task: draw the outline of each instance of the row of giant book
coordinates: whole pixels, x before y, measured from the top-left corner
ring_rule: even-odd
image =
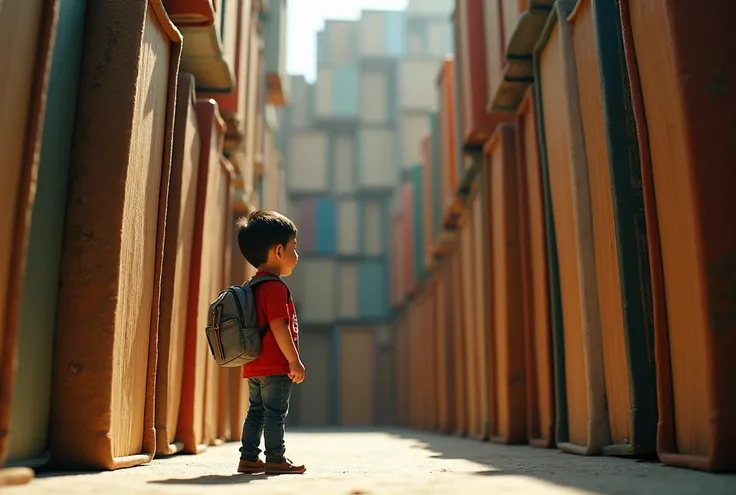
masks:
[[[708,6],[673,0],[459,0],[455,2],[455,53],[437,70],[437,114],[431,117],[431,130],[419,144],[425,148],[422,165],[405,179],[396,197],[392,231],[392,303],[398,312],[396,325],[398,406],[401,424],[505,443],[526,443],[583,455],[657,456],[665,464],[715,471],[736,471],[735,379],[732,351],[736,346],[736,263],[736,237],[733,233],[736,148],[730,135],[736,66],[727,46],[735,7],[731,2]]]
[[[0,175],[0,302],[0,467],[0,485],[27,481],[38,467],[113,469],[147,463],[154,455],[195,454],[212,445],[239,438],[247,406],[247,392],[238,369],[217,368],[203,335],[209,305],[223,287],[246,280],[252,271],[240,255],[233,235],[236,218],[257,207],[284,209],[282,161],[277,150],[275,107],[284,104],[288,89],[279,58],[286,2],[279,0],[102,0],[31,0],[6,4],[0,13],[0,26],[9,27],[16,55],[0,60]]]

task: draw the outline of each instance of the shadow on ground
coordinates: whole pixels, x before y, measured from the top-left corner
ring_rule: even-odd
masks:
[[[235,474],[231,475],[204,475],[199,477],[182,479],[178,478],[159,480],[154,480],[147,482],[152,484],[171,485],[227,485],[244,484],[260,480],[265,480],[273,476],[264,474],[247,475],[241,474]]]
[[[603,495],[668,493],[673,494],[736,494],[736,474],[715,474],[665,466],[655,458],[642,459],[595,456],[581,456],[565,453],[555,449],[541,449],[523,445],[501,445],[456,436],[440,435],[418,431],[387,429],[387,433],[393,437],[417,442],[414,448],[429,450],[432,458],[468,460],[479,465],[479,470],[472,474],[491,477],[508,476],[523,476],[536,478],[553,484],[592,492]]]

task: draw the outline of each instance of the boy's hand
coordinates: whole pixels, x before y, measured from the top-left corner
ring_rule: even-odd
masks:
[[[299,384],[303,382],[305,378],[305,368],[301,361],[299,360],[289,364],[290,373],[289,371],[288,377],[295,383]]]

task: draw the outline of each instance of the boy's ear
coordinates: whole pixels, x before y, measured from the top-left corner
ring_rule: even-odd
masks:
[[[276,244],[274,252],[277,258],[281,258],[282,257],[284,248],[283,247],[281,244]]]

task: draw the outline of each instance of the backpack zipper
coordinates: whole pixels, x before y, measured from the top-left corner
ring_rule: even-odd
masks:
[[[217,350],[221,359],[225,359],[224,352],[220,332],[220,319],[222,306],[218,305],[215,311],[213,318],[213,326],[215,331],[217,346]]]

